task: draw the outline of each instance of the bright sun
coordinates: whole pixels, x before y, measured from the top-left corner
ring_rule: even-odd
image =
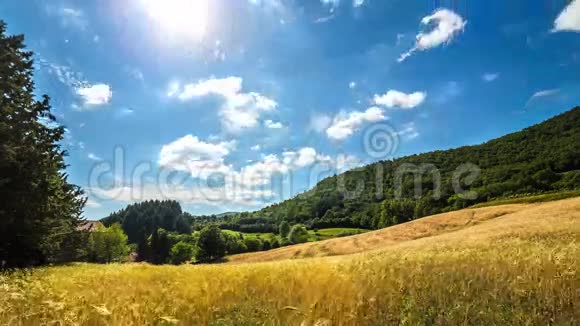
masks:
[[[208,0],[141,0],[149,16],[156,22],[163,33],[167,33],[167,37],[185,38],[197,41],[202,39],[205,35],[208,21]]]

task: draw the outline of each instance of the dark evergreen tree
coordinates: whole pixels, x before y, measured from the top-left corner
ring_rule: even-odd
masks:
[[[172,244],[169,238],[167,231],[163,229],[158,229],[152,234],[150,243],[151,257],[150,262],[154,264],[164,264],[169,262],[171,251]]]
[[[64,241],[72,235],[81,218],[82,210],[85,202],[81,189],[67,181],[67,175],[63,172],[65,168],[64,157],[67,153],[59,147],[65,131],[62,126],[58,126],[55,118],[51,113],[49,97],[45,95],[40,101],[36,99],[34,93],[32,52],[25,51],[23,35],[11,36],[6,35],[6,25],[0,21],[0,198],[0,259],[4,266],[24,266],[41,264],[57,260]]]

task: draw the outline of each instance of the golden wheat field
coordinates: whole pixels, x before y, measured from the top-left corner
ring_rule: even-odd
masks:
[[[217,265],[155,266],[145,264],[75,265],[43,268],[2,275],[0,279],[0,325],[77,325],[156,325],[169,324],[192,325],[516,325],[577,325],[580,320],[580,277],[579,273],[580,197],[547,203],[511,205],[466,210],[434,216],[367,234],[279,249],[269,252],[231,257],[234,263]],[[296,259],[285,258],[326,255],[334,256]]]

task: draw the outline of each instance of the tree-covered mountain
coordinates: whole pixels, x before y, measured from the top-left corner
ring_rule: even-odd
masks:
[[[293,198],[251,213],[242,213],[221,218],[206,217],[199,222],[221,223],[223,228],[252,232],[276,230],[280,222],[284,220],[292,224],[302,223],[311,228],[338,226],[377,229],[431,214],[458,209],[494,198],[559,190],[580,188],[580,106],[546,121],[517,132],[481,144],[408,156],[392,160],[379,162],[322,180],[312,189]],[[361,193],[353,195],[349,193],[357,189],[357,185],[362,185]],[[454,181],[464,191],[457,193],[454,189]],[[479,174],[472,180],[468,180],[473,172],[478,170]],[[415,186],[420,186],[421,191],[415,195]],[[440,178],[439,188],[435,186],[439,174]],[[414,176],[420,176],[416,184]]]
[[[103,219],[105,225],[120,223],[132,242],[142,241],[158,228],[173,232],[186,233],[209,224],[218,224],[221,228],[245,232],[277,232],[282,221],[287,221],[290,225],[303,224],[309,228],[350,227],[373,229],[381,228],[429,215],[461,208],[496,198],[560,190],[580,188],[580,106],[532,127],[489,141],[484,144],[430,152],[375,163],[324,179],[312,189],[293,198],[264,208],[258,211],[205,216],[194,216],[183,212],[176,201],[149,201],[132,205]]]

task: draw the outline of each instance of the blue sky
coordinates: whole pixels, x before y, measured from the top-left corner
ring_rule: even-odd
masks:
[[[323,176],[373,161],[422,152],[479,143],[527,127],[580,104],[580,1],[522,1],[294,0],[229,0],[25,1],[9,0],[0,2],[0,18],[7,22],[9,33],[24,33],[27,46],[35,52],[37,93],[51,95],[55,114],[68,131],[63,143],[70,155],[67,159],[70,180],[86,189],[89,201],[84,214],[91,219],[100,218],[137,200],[170,198],[179,200],[188,212],[199,214],[256,209],[311,188]]]

